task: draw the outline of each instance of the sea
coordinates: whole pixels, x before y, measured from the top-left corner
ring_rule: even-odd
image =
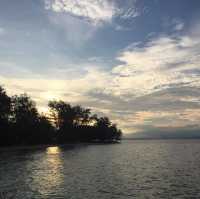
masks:
[[[0,199],[127,199],[132,198],[151,199],[191,199],[200,198],[200,140],[195,140],[189,139],[181,140],[124,140],[119,144],[70,144],[58,146],[14,147],[8,147],[0,148]]]

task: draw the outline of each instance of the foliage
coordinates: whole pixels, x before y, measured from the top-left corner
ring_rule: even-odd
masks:
[[[10,97],[7,95],[5,90],[1,87],[0,88],[0,145],[16,145],[21,144],[25,145],[34,144],[41,144],[62,143],[82,141],[93,142],[107,142],[119,140],[121,137],[122,132],[118,129],[116,125],[111,123],[108,117],[97,117],[97,115],[92,115],[90,109],[84,108],[79,105],[73,106],[63,101],[50,101],[48,105],[49,107],[50,116],[41,115],[38,111],[35,103],[30,97],[25,94],[17,95]]]
[[[3,145],[6,140],[8,140],[9,136],[10,128],[9,122],[9,118],[11,113],[11,100],[10,98],[7,94],[5,90],[1,87],[0,88],[0,145]]]
[[[5,120],[3,121],[8,120],[9,114],[10,114],[11,106],[11,100],[9,96],[7,94],[5,90],[1,87],[0,88],[0,121]]]

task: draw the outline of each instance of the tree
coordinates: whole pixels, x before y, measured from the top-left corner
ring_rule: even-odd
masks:
[[[91,120],[90,115],[91,113],[90,109],[87,109],[83,108],[79,105],[77,106],[72,107],[73,110],[75,114],[73,115],[75,116],[73,120],[73,124],[76,126],[88,125],[89,124]]]
[[[25,94],[23,94],[18,96],[16,95],[12,97],[12,119],[14,126],[13,130],[14,132],[16,143],[21,144],[46,144],[51,143],[54,141],[55,137],[55,133],[54,128],[51,123],[45,115],[40,115],[36,107],[36,103],[28,96]]]
[[[58,130],[60,130],[66,127],[67,126],[72,126],[74,117],[74,113],[70,104],[68,104],[62,101],[50,101],[48,105],[50,109],[51,117],[53,119],[54,123]]]
[[[120,140],[122,135],[122,131],[121,130],[117,128],[116,124],[112,124],[110,127],[110,133],[111,131],[110,136],[111,134],[110,139],[119,140]]]
[[[3,87],[0,86],[0,145],[7,145],[9,143],[10,139],[10,126],[11,126],[9,122],[11,110],[11,100],[9,96],[7,94]]]
[[[48,144],[56,142],[56,137],[55,130],[53,126],[46,116],[44,115],[39,115],[38,121],[37,124],[37,129],[35,130],[38,130],[34,133],[35,137],[35,142],[37,143],[44,144]]]
[[[51,118],[53,119],[55,124],[58,129],[60,129],[67,125],[70,126],[76,126],[85,125],[89,123],[90,121],[90,109],[85,109],[78,105],[79,106],[74,106],[74,107],[69,104],[62,101],[50,101],[48,105],[50,109],[51,114]]]
[[[16,136],[15,138],[17,143],[22,144],[32,143],[35,138],[34,133],[36,132],[39,119],[39,114],[36,108],[36,105],[34,101],[32,101],[30,97],[25,94],[22,94],[18,96],[16,95],[12,97],[12,119],[14,127],[15,134]]]
[[[110,138],[110,133],[109,129],[111,125],[111,123],[109,119],[110,118],[104,117],[102,117],[98,118],[97,116],[96,121],[96,125],[95,123],[96,129],[96,135],[97,139],[102,140],[102,141],[109,140]]]
[[[86,125],[90,122],[90,109],[86,109],[81,107],[82,106],[72,106],[62,101],[52,101],[50,102],[49,103],[50,113],[55,125],[59,132],[59,140],[78,140],[81,136],[80,137],[80,132],[81,126]]]
[[[0,145],[8,145],[13,144],[17,145],[21,144],[25,145],[34,144],[39,144],[64,143],[74,141],[93,141],[102,141],[104,142],[117,140],[121,138],[122,132],[118,129],[116,125],[111,122],[108,117],[100,117],[100,118],[96,115],[91,115],[91,110],[87,108],[84,108],[79,105],[73,106],[63,101],[50,101],[48,105],[50,109],[50,118],[44,115],[40,115],[36,107],[36,103],[26,94],[16,95],[12,97],[9,97],[4,89],[0,85]]]
[[[121,134],[122,134],[121,130],[117,129],[117,128],[116,124],[112,124],[108,117],[99,117],[101,118],[95,117],[96,123],[95,122],[96,132],[96,139],[103,141],[113,141],[120,140],[121,138]]]
[[[22,94],[18,96],[16,95],[12,97],[12,102],[13,118],[16,123],[26,123],[27,121],[28,125],[30,123],[34,123],[38,119],[38,115],[39,115],[37,110],[35,102],[31,100],[31,98],[26,94]]]
[[[6,92],[3,87],[0,86],[0,121],[8,121],[11,109],[11,99],[6,93]]]
[[[99,128],[109,128],[111,125],[111,123],[108,117],[99,117],[101,118],[97,118],[96,121],[96,126]]]
[[[90,109],[86,109],[81,107],[82,106],[72,106],[62,101],[51,101],[50,103],[49,101],[49,106],[51,114],[51,116],[58,131],[58,140],[61,142],[70,141],[74,140],[75,141],[91,141],[95,140],[104,141],[112,141],[117,140],[121,138],[121,131],[117,129],[116,125],[111,123],[111,122],[108,117],[102,117],[98,118],[97,115],[92,115],[91,117],[91,113]]]

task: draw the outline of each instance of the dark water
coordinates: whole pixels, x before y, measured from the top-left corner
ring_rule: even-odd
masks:
[[[58,147],[20,148],[0,149],[0,198],[29,199],[65,199],[82,199],[86,198],[93,199],[104,199],[117,198],[121,199],[134,198],[200,198],[200,141],[190,140],[147,140],[145,141],[123,141],[122,144],[104,145],[86,145]]]

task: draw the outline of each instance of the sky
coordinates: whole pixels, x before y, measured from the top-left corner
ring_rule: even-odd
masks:
[[[48,101],[61,99],[72,104],[78,104],[92,109],[94,113],[107,116],[122,129],[124,133],[141,133],[150,131],[171,132],[187,129],[187,133],[191,133],[188,129],[196,130],[200,129],[200,0],[79,0],[0,0],[0,85],[4,86],[10,95],[26,93],[35,100],[40,111],[46,113]]]

